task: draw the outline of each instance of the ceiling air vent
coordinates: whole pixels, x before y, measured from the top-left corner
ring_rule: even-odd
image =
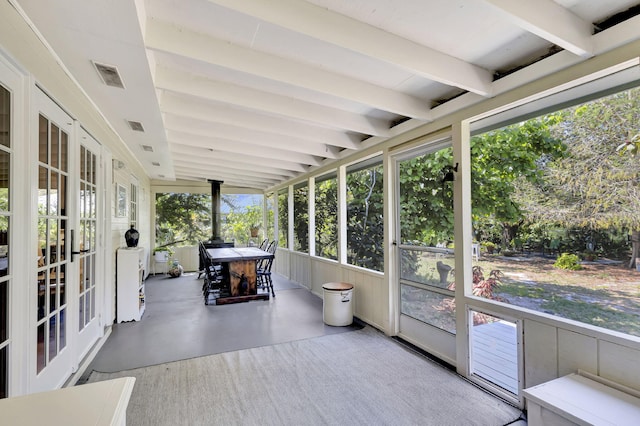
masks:
[[[144,132],[144,128],[141,122],[127,120],[128,123],[131,129],[135,131]]]
[[[124,85],[116,67],[104,64],[102,64],[92,61],[92,62],[101,78],[104,83],[109,86],[116,87],[124,89]]]
[[[147,152],[152,152],[154,151],[152,146],[148,145],[141,145],[142,149]]]

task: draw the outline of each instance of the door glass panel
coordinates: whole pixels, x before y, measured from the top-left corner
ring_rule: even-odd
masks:
[[[58,257],[61,262],[66,261],[66,242],[65,240],[66,236],[66,232],[67,220],[60,220],[58,242],[59,240],[59,248]]]
[[[48,290],[49,298],[49,312],[55,312],[57,307],[57,268],[52,268],[49,279],[49,286],[48,284],[49,292]]]
[[[40,114],[39,119],[39,161],[44,164],[48,164],[48,158],[49,148],[48,144],[49,126],[49,122],[47,118]]]
[[[56,315],[52,315],[49,320],[49,344],[48,342],[49,350],[49,360],[54,359],[57,354],[57,337],[58,335],[57,330],[57,326]]]
[[[50,215],[57,215],[58,213],[59,198],[58,189],[59,188],[58,183],[58,174],[54,171],[51,172],[50,180],[49,203],[49,209]]]
[[[59,332],[60,337],[59,340],[59,349],[61,350],[66,347],[66,309],[61,309],[60,312],[59,317],[60,315]]]
[[[60,129],[56,125],[52,124],[51,127],[50,152],[50,163],[51,167],[55,168],[59,168],[59,139]]]
[[[60,302],[60,307],[63,307],[66,303],[66,279],[65,275],[66,267],[66,263],[65,265],[64,263],[60,265],[60,273],[58,279],[59,288]]]
[[[8,368],[8,345],[0,349],[0,399],[8,397],[8,376],[7,372]]]
[[[60,169],[64,172],[68,172],[68,154],[67,156],[68,148],[68,135],[63,132],[60,139]]]
[[[455,315],[455,306],[453,297],[447,295],[410,285],[401,284],[401,313],[408,316],[451,333],[455,334],[456,330]]]
[[[8,286],[6,281],[0,283],[0,342],[4,342],[8,337]]]
[[[48,168],[40,166],[39,169],[39,175],[38,198],[38,211],[39,215],[48,215]]]
[[[45,342],[45,324],[41,323],[37,328],[37,373],[41,372],[44,368],[46,364],[46,358],[45,353],[46,355],[45,349],[46,351]]]

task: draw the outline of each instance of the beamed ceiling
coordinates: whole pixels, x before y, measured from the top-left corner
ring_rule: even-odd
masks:
[[[220,180],[231,186],[266,189],[459,109],[514,88],[640,38],[640,2],[625,0],[162,0],[121,0],[99,1],[75,0],[8,0],[25,14],[153,179]],[[105,85],[93,63],[116,67],[125,88]],[[140,122],[144,131],[133,130],[128,121]]]

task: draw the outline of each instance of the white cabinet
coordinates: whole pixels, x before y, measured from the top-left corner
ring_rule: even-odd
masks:
[[[144,248],[140,247],[132,248],[121,248],[117,250],[116,266],[117,272],[116,281],[117,291],[116,307],[117,305],[117,322],[124,322],[133,320],[137,321],[141,319],[145,309],[144,263]]]

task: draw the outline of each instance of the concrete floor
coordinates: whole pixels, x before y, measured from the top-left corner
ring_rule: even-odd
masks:
[[[203,280],[197,278],[198,273],[186,273],[180,278],[171,278],[161,274],[149,277],[146,281],[146,310],[141,321],[115,324],[111,334],[88,368],[86,376],[92,371],[112,372],[247,348],[269,345],[359,329],[360,325],[337,327],[324,325],[322,317],[323,303],[321,299],[303,287],[276,274],[273,279],[276,297],[266,301],[255,301],[225,305],[204,305],[201,289]]]

